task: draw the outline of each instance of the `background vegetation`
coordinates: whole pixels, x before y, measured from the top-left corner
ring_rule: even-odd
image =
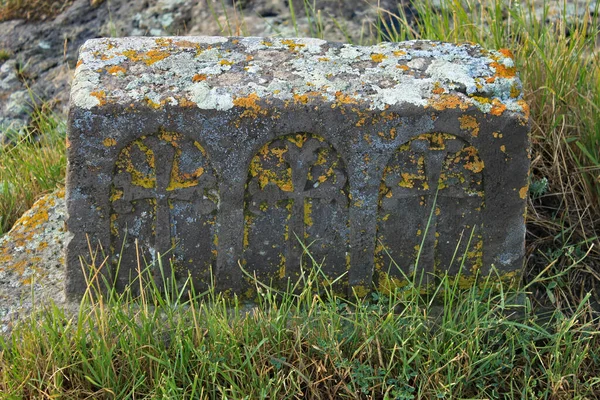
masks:
[[[14,333],[10,342],[0,342],[0,391],[6,398],[81,397],[122,398],[126,397],[297,398],[458,398],[462,397],[557,398],[599,398],[600,351],[596,285],[600,274],[600,58],[597,45],[599,12],[579,18],[552,20],[541,2],[467,1],[443,0],[435,10],[428,1],[413,1],[416,20],[405,15],[406,7],[393,14],[380,10],[378,21],[359,34],[361,45],[384,40],[433,39],[453,42],[472,41],[488,48],[512,49],[531,110],[532,163],[527,235],[528,257],[521,290],[490,286],[461,292],[444,279],[435,293],[422,294],[412,285],[387,296],[375,293],[368,299],[341,300],[328,295],[327,287],[315,288],[317,280],[306,276],[307,288],[298,295],[279,293],[261,287],[261,303],[246,314],[236,304],[211,293],[199,295],[198,302],[186,303],[181,290],[161,291],[149,283],[146,297],[134,301],[128,293],[103,299],[88,295],[76,320],[54,307],[35,317]],[[0,150],[0,208],[2,232],[7,230],[18,216],[42,193],[52,189],[64,179],[64,122],[45,111],[34,114],[35,123],[26,139]],[[291,13],[298,34],[322,37],[325,25],[334,26],[350,40],[357,34],[345,30],[343,22],[319,13],[318,2],[306,1],[303,9]],[[225,4],[209,2],[226,35],[245,31],[242,14],[224,15]],[[299,18],[308,18],[309,32],[300,31]]]

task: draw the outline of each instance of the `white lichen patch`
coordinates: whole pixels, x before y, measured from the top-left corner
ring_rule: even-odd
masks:
[[[230,110],[233,106],[233,97],[228,93],[224,93],[217,88],[211,88],[204,82],[199,82],[189,86],[186,90],[190,93],[191,97],[189,98],[201,109]]]
[[[81,67],[76,70],[71,90],[71,102],[81,108],[88,110],[100,104],[100,100],[96,97],[90,94],[98,88],[99,78],[99,74],[94,72],[87,68],[81,68]]]
[[[287,101],[295,96],[310,95],[310,101],[335,103],[339,97],[361,103],[363,108],[376,109],[405,104],[442,109],[444,105],[438,101],[441,95],[458,95],[463,105],[476,107],[485,113],[507,110],[522,115],[526,114],[522,104],[521,86],[508,51],[486,51],[473,44],[456,45],[442,42],[413,41],[365,46],[330,43],[317,39],[191,37],[147,38],[138,37],[118,39],[97,39],[89,41],[83,46],[72,91],[73,106],[87,110],[107,104],[115,104],[125,107],[135,104],[159,108],[167,104],[181,104],[186,107],[190,101],[202,109],[228,110],[234,107],[233,99],[256,95],[258,100],[278,99]]]
[[[476,83],[472,75],[468,71],[466,66],[441,59],[437,59],[432,61],[426,71],[432,79],[446,85],[451,89],[455,90],[463,86],[466,90],[466,94],[471,94],[477,91]]]

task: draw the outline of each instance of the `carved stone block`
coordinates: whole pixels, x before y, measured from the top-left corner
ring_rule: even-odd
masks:
[[[136,276],[138,265],[151,268],[157,281],[159,256],[167,278],[173,273],[181,283],[191,276],[197,291],[215,283],[219,289],[251,295],[249,281],[242,268],[266,283],[283,288],[300,277],[303,268],[312,268],[315,262],[322,266],[323,280],[337,281],[336,289],[363,294],[374,286],[384,291],[398,287],[417,273],[428,283],[445,270],[470,285],[476,273],[486,277],[494,267],[502,278],[510,279],[523,267],[525,214],[529,162],[528,111],[509,51],[487,51],[477,46],[418,41],[362,47],[310,39],[175,37],[151,38],[94,39],[83,45],[72,88],[68,141],[67,203],[71,236],[67,252],[67,294],[74,299],[86,290],[82,265],[90,262],[90,249],[107,257],[102,273],[122,290]]]

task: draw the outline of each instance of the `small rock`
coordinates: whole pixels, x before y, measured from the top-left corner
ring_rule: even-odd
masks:
[[[64,285],[65,269],[63,252],[67,233],[64,225],[66,210],[63,188],[40,199],[14,225],[10,232],[0,238],[0,335],[9,335],[17,321],[28,316],[34,309],[53,302],[58,305],[65,305]]]

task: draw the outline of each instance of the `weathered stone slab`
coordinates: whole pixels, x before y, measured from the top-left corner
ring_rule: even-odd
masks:
[[[67,250],[68,294],[76,298],[85,288],[79,257],[88,260],[88,242],[103,249],[109,258],[105,272],[111,279],[120,258],[117,286],[122,289],[136,272],[136,240],[142,257],[150,264],[163,254],[166,268],[171,262],[179,279],[191,274],[198,290],[207,287],[213,278],[219,289],[243,292],[249,287],[240,266],[279,287],[299,277],[301,261],[308,260],[299,241],[305,243],[330,280],[342,276],[340,290],[353,289],[362,293],[374,284],[383,290],[402,283],[403,274],[412,275],[418,259],[418,271],[459,273],[467,282],[478,270],[486,276],[493,266],[508,278],[521,268],[524,254],[524,220],[528,167],[528,111],[509,51],[487,51],[477,46],[418,41],[362,47],[308,39],[177,37],[105,39],[89,40],[81,50],[71,95],[67,190],[68,228],[73,235]]]

